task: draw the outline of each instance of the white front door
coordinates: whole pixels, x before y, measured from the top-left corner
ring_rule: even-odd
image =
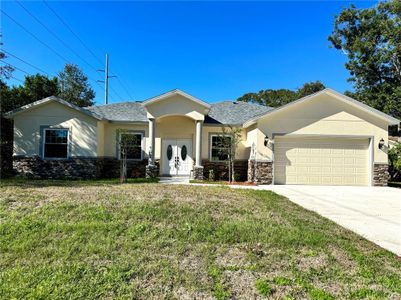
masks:
[[[192,168],[193,163],[192,154],[192,139],[168,139],[163,141],[162,146],[162,175],[168,175],[172,176],[179,175],[189,175]]]

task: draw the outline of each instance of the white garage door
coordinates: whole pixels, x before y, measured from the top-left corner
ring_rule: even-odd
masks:
[[[299,184],[322,185],[369,185],[369,139],[351,139],[329,138],[300,138],[276,137],[274,147],[274,178],[275,184]]]

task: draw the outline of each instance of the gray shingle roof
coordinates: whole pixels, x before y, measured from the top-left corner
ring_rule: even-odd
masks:
[[[205,119],[205,123],[214,124],[226,124],[237,125],[242,124],[250,119],[264,114],[273,109],[273,108],[251,103],[244,102],[240,101],[236,102],[227,101],[223,101],[211,105],[211,109]]]
[[[148,120],[146,115],[146,111],[142,104],[137,102],[121,102],[123,103],[118,103],[96,106],[86,107],[89,111],[93,112],[102,117],[111,121],[115,121],[138,122],[147,122]]]
[[[262,115],[273,109],[273,108],[251,103],[241,102],[222,101],[217,103],[212,104],[209,113],[205,119],[205,123],[210,124],[226,124],[237,125],[242,124],[247,121],[260,115]],[[147,122],[146,111],[142,104],[137,102],[122,102],[124,103],[119,103],[96,106],[86,107],[86,109],[102,117],[111,121],[142,122]]]

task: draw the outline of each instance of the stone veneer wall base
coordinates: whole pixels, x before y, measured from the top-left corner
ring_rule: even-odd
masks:
[[[376,164],[375,162],[373,170],[373,185],[376,186],[386,186],[388,185],[388,181],[390,177],[388,169],[388,164]]]
[[[203,170],[203,176],[205,179],[209,179],[209,171],[213,169],[214,175],[214,180],[228,180],[228,163],[225,161],[218,161],[202,160]],[[248,160],[235,160],[234,165],[234,169],[236,180],[241,181],[247,181]],[[195,169],[194,172],[195,174]]]
[[[79,158],[71,158],[63,160],[45,160],[37,156],[32,157],[13,157],[13,167],[15,175],[36,179],[83,179],[106,178],[118,178],[120,175],[120,160],[111,157]],[[127,160],[127,173],[129,178],[136,178],[145,177],[146,171],[147,160]],[[154,167],[158,170],[158,161]]]
[[[145,177],[148,178],[154,178],[158,177],[159,171],[159,169],[157,165],[148,165],[150,164],[146,165]]]
[[[202,166],[194,166],[193,177],[193,179],[198,180],[204,180],[204,167]]]
[[[248,181],[251,182],[258,184],[272,184],[273,178],[273,164],[271,161],[253,160],[249,160],[248,165],[248,171],[247,173],[248,177]]]

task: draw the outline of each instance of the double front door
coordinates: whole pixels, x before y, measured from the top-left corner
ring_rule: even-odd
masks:
[[[167,139],[163,140],[162,147],[162,162],[163,166],[162,171],[162,175],[176,176],[177,175],[189,175],[192,168],[193,163],[192,154],[192,139]]]

